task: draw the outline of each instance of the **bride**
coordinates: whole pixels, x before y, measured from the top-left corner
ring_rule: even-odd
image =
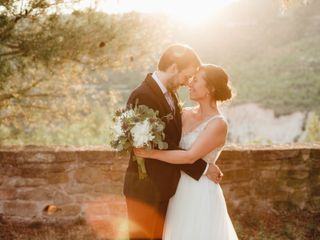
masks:
[[[222,102],[231,98],[232,94],[228,82],[228,76],[223,69],[214,65],[208,64],[202,66],[189,84],[189,95],[190,99],[197,102],[199,106],[192,108],[184,108],[182,115],[183,132],[180,142],[180,147],[185,150],[173,150],[167,151],[155,150],[135,149],[134,151],[137,156],[159,160],[173,164],[192,163],[198,159],[201,158],[211,164],[215,163],[221,152],[226,140],[228,126],[225,118],[220,112],[217,105],[218,101]],[[176,193],[170,200],[166,216],[163,237],[164,240],[231,240],[238,239],[228,213],[223,193],[220,185],[211,181],[204,175],[197,182],[182,171],[181,176]]]

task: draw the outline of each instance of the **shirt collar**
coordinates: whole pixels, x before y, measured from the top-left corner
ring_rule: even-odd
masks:
[[[167,89],[158,77],[156,72],[157,71],[153,72],[152,77],[158,85],[163,93],[164,94],[165,94],[169,91]]]

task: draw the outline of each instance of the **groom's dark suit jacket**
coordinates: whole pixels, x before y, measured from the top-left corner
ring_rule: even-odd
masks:
[[[139,199],[150,202],[167,200],[174,195],[180,178],[180,170],[182,170],[193,178],[197,180],[201,177],[207,165],[204,160],[200,159],[193,164],[171,164],[152,159],[145,159],[145,163],[147,171],[148,177],[142,180],[139,180],[138,173],[137,162],[132,160],[132,155],[131,155],[125,178],[124,190],[124,194],[128,197]],[[181,112],[176,96],[173,94],[176,110],[174,114],[160,88],[150,74],[148,74],[145,80],[131,94],[128,100],[127,104],[135,105],[137,98],[138,100],[138,105],[145,105],[155,110],[159,110],[159,117],[163,119],[166,125],[164,130],[165,136],[165,140],[168,144],[168,149],[171,150],[179,149],[178,145],[180,140],[182,131]],[[172,118],[162,118],[171,113],[175,116]]]

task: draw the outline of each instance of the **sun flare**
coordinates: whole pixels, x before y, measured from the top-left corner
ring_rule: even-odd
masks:
[[[82,1],[83,9],[85,6],[92,7],[92,3],[93,1],[97,10],[106,12],[111,13],[122,13],[126,12],[135,11],[149,13],[159,13],[164,14],[173,19],[181,23],[188,25],[198,25],[203,23],[220,10],[234,0],[191,0],[187,1],[183,0],[101,0],[99,1],[86,0]]]
[[[222,0],[197,0],[189,1],[177,0],[171,2],[170,7],[167,7],[166,11],[163,11],[170,16],[176,19],[180,22],[187,25],[192,25],[197,26],[197,25],[205,23],[209,18],[213,16],[230,1]]]

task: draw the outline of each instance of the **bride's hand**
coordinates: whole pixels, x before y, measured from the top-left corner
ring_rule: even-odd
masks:
[[[217,184],[221,182],[222,178],[224,175],[220,169],[216,164],[210,164],[209,168],[208,169],[207,174],[206,174],[208,178]]]
[[[147,150],[143,148],[133,148],[134,155],[139,157],[146,158],[149,156],[150,150]]]

